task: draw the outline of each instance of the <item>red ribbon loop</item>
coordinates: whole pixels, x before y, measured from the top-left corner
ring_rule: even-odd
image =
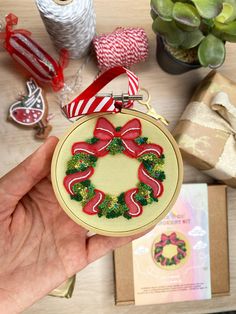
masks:
[[[112,96],[96,97],[97,93],[110,82],[117,77],[122,74],[127,74],[128,80],[128,95],[136,95],[138,91],[139,82],[137,76],[126,68],[118,66],[108,70],[102,74],[86,89],[78,96],[72,101],[63,108],[63,110],[68,118],[74,118],[82,115],[86,115],[91,114],[97,112],[119,112],[119,108],[123,105],[121,101],[115,101]],[[133,101],[129,100],[124,106],[125,108],[129,108],[133,105]]]

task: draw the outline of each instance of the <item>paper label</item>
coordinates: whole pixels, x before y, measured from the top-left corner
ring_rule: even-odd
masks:
[[[207,299],[211,298],[210,267],[209,242],[208,217],[208,193],[206,184],[187,184],[182,186],[179,197],[171,212],[150,232],[140,239],[133,241],[133,259],[134,281],[135,303],[137,305],[165,303],[181,301]]]

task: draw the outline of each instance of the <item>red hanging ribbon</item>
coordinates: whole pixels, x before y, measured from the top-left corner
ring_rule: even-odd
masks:
[[[118,66],[108,70],[98,77],[91,85],[72,101],[63,108],[63,110],[68,118],[74,118],[82,115],[86,115],[91,114],[97,112],[119,112],[119,108],[122,106],[122,102],[118,101],[115,101],[113,97],[105,96],[100,97],[96,97],[96,94],[105,86],[110,82],[117,77],[122,74],[127,74],[128,80],[128,95],[136,95],[138,91],[139,84],[138,77],[134,73],[123,67]],[[133,101],[129,100],[124,107],[129,108],[133,105]]]

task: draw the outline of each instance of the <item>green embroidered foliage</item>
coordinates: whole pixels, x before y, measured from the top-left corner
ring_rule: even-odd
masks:
[[[140,182],[137,186],[139,190],[140,193],[146,193],[146,191],[148,191],[152,192],[152,188],[144,183],[142,182]]]
[[[124,193],[121,193],[118,198],[110,196],[111,195],[106,195],[104,201],[99,206],[99,211],[98,216],[100,217],[105,216],[105,217],[110,219],[115,218],[120,216],[124,216],[126,219],[130,219],[131,217],[128,212],[129,209],[128,208],[125,203],[124,198]]]
[[[155,249],[155,253],[160,253],[163,249],[163,247],[159,246],[161,247],[156,247]]]
[[[155,154],[151,153],[147,153],[149,154],[145,154],[138,158],[139,161],[145,163],[145,164],[156,165],[163,166],[165,162],[165,155],[163,154],[158,158]]]
[[[75,200],[80,202],[80,200],[81,202],[83,198],[79,193],[75,195],[71,195],[71,199]]]
[[[72,198],[78,201],[81,201],[83,206],[86,205],[87,202],[93,198],[95,194],[94,190],[94,186],[91,184],[90,180],[88,180],[78,183],[75,184],[72,189],[75,194]]]
[[[122,193],[118,196],[118,202],[119,204],[124,205],[125,203],[125,196],[124,198],[125,194],[124,192]]]
[[[66,170],[66,175],[72,174],[78,172],[78,171],[75,167],[74,169],[70,169]]]
[[[89,187],[91,185],[91,181],[89,180],[84,180],[86,181],[82,181],[81,184],[82,185],[86,187]]]
[[[163,171],[157,171],[153,173],[155,174],[152,176],[160,181],[164,181],[166,178],[165,172]]]
[[[144,144],[148,142],[148,138],[146,137],[139,137],[135,139],[135,142],[139,145]]]
[[[144,197],[146,196],[144,196],[139,193],[138,192],[135,196],[136,201],[137,201],[143,206],[147,205],[148,203],[147,199]]]
[[[138,191],[135,196],[136,202],[137,200],[140,204],[144,206],[153,203],[154,201],[156,202],[159,200],[153,196],[153,191],[151,187],[141,182],[142,183],[139,183],[137,187],[138,187]]]
[[[119,132],[122,128],[123,127],[119,126],[115,128],[116,132]]]
[[[114,154],[122,153],[125,148],[123,147],[122,140],[120,138],[116,138],[116,136],[111,142],[107,148],[107,149],[111,155],[116,155]]]
[[[72,158],[68,161],[67,166],[67,174],[74,173],[78,171],[82,171],[86,170],[89,166],[95,167],[96,165],[97,157],[87,154],[83,153],[79,153],[72,156]]]
[[[92,138],[91,138],[85,141],[88,143],[91,144],[97,143],[99,140],[98,138],[94,137]]]

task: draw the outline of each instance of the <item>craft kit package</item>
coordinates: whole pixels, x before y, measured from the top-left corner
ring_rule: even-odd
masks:
[[[133,263],[135,302],[137,305],[157,303],[167,303],[171,296],[172,302],[211,298],[210,269],[209,239],[208,220],[208,209],[207,184],[195,184],[193,185],[183,185],[179,197],[172,210],[152,231],[142,238],[133,241]]]
[[[177,201],[170,213],[149,233],[130,244],[116,250],[114,254],[116,294],[116,304],[133,304],[138,305],[175,302],[180,301],[209,299],[213,296],[229,294],[228,236],[227,231],[227,216],[226,187],[221,185],[207,187],[207,184],[185,184],[182,188]]]
[[[127,75],[129,83],[128,99],[134,97],[138,90],[138,79],[132,72],[121,67],[116,67],[104,73],[90,86],[84,92],[65,107],[64,111],[68,118],[73,118],[82,115],[61,139],[54,153],[52,164],[52,182],[55,193],[61,206],[73,220],[87,229],[100,234],[115,236],[125,236],[138,233],[149,228],[158,222],[167,214],[177,197],[182,181],[182,162],[179,150],[173,138],[165,126],[155,119],[143,113],[130,109],[132,102],[128,101],[124,107],[112,97],[101,96],[97,97],[96,93],[113,78],[123,74]]]
[[[205,173],[215,178],[224,182],[229,186],[236,187],[236,147],[235,143],[236,121],[236,92],[235,94],[236,83],[228,79],[218,72],[212,70],[200,84],[174,130],[173,134],[180,148],[183,157],[191,164]]]

